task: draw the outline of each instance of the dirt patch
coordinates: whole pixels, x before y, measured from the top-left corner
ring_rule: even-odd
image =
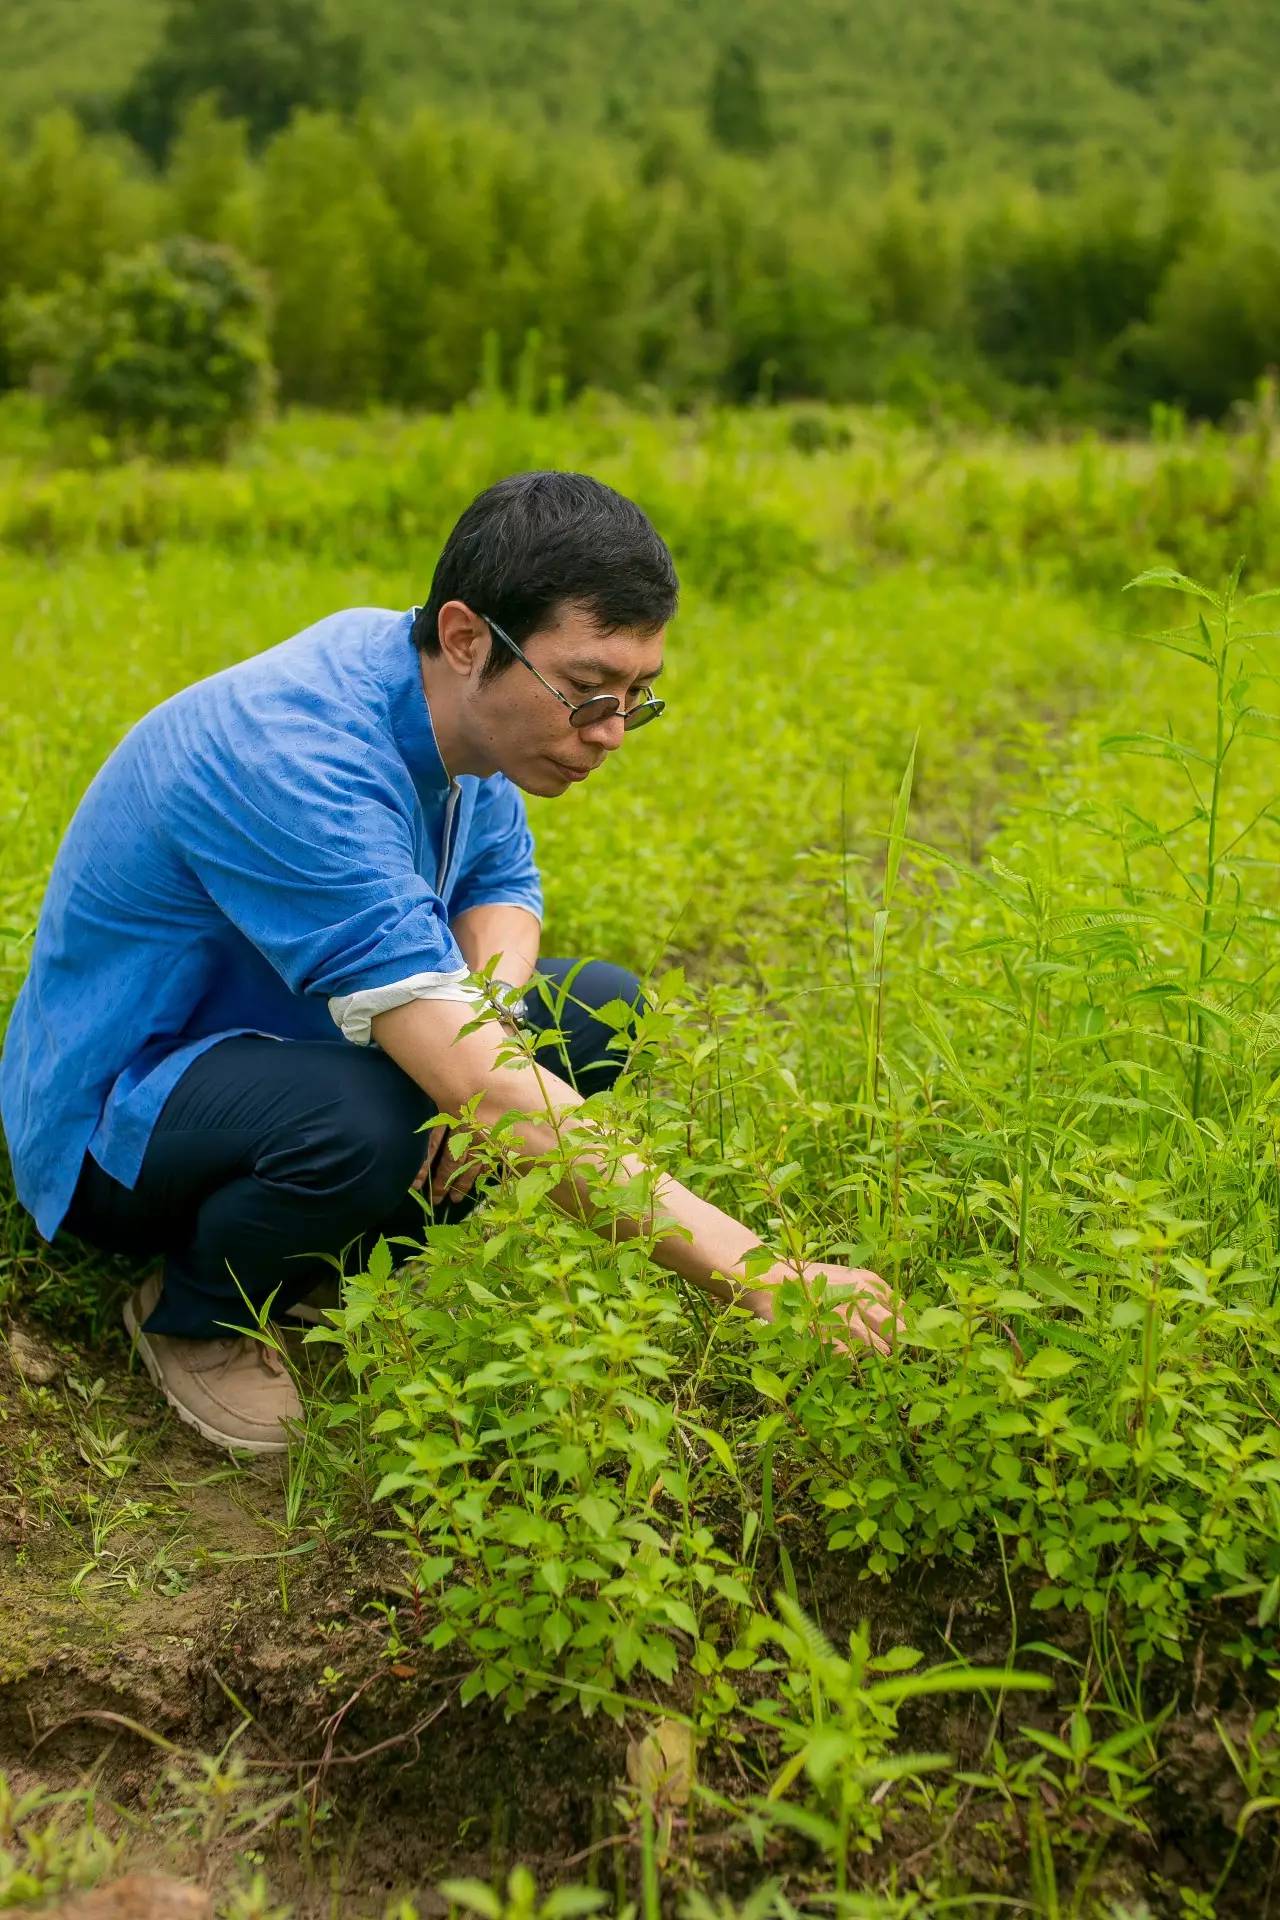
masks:
[[[91,1776],[135,1840],[131,1857],[212,1874],[232,1849],[230,1837],[201,1860],[189,1845],[157,1846],[149,1829],[166,1774],[183,1755],[215,1754],[233,1736],[258,1801],[295,1794],[294,1829],[267,1846],[272,1885],[305,1915],[331,1912],[336,1885],[345,1911],[381,1913],[391,1893],[410,1893],[429,1909],[433,1882],[451,1872],[487,1874],[515,1857],[541,1862],[549,1878],[563,1858],[599,1840],[610,1794],[623,1770],[624,1734],[602,1719],[592,1732],[576,1719],[535,1710],[509,1726],[497,1709],[457,1707],[458,1671],[447,1663],[388,1662],[384,1624],[368,1603],[394,1594],[399,1569],[391,1548],[373,1537],[335,1550],[289,1524],[280,1463],[234,1467],[172,1419],[118,1353],[87,1355],[63,1347],[60,1381],[35,1389],[7,1367],[0,1379],[0,1420],[7,1444],[0,1495],[0,1767],[14,1784],[73,1788]]]
[[[405,1598],[394,1548],[370,1534],[335,1545],[294,1521],[279,1463],[234,1467],[173,1421],[116,1350],[98,1356],[63,1347],[59,1382],[34,1388],[7,1369],[0,1385],[4,1488],[0,1503],[0,1766],[19,1787],[37,1778],[58,1789],[95,1781],[131,1859],[218,1885],[250,1831],[276,1898],[292,1902],[299,1920],[332,1913],[380,1916],[395,1895],[439,1912],[433,1886],[449,1874],[492,1876],[523,1860],[544,1885],[575,1879],[638,1893],[641,1823],[625,1788],[628,1727],[535,1706],[509,1724],[495,1707],[457,1704],[462,1668],[446,1656],[391,1655],[378,1602]],[[1147,1676],[1145,1712],[1169,1708],[1142,1813],[1150,1838],[1097,1811],[1100,1776],[1071,1799],[1049,1773],[1027,1795],[966,1788],[953,1815],[939,1821],[896,1788],[888,1837],[866,1861],[867,1885],[945,1878],[1015,1899],[1028,1896],[1036,1819],[1052,1820],[1062,1895],[1086,1866],[1097,1897],[1145,1898],[1151,1915],[1182,1919],[1180,1887],[1210,1893],[1236,1848],[1215,1920],[1257,1920],[1275,1908],[1276,1845],[1261,1818],[1237,1845],[1236,1823],[1247,1798],[1221,1734],[1244,1753],[1267,1683],[1242,1683],[1238,1662],[1214,1653],[1240,1625],[1219,1620],[1183,1670]],[[930,1665],[952,1656],[995,1668],[1005,1664],[1016,1632],[999,1567],[940,1567],[889,1588],[858,1580],[856,1567],[798,1529],[788,1543],[800,1599],[838,1645],[865,1618],[876,1650],[913,1645]],[[1031,1614],[1028,1594],[1015,1594],[1017,1646],[1050,1640],[1065,1658],[1053,1664],[1027,1650],[1014,1659],[1053,1675],[1052,1695],[1006,1697],[993,1730],[991,1700],[978,1696],[917,1702],[900,1716],[904,1749],[950,1751],[961,1768],[992,1772],[995,1737],[1013,1762],[1030,1752],[1025,1728],[1062,1739],[1076,1707],[1090,1637],[1081,1619]],[[670,1910],[688,1877],[740,1898],[774,1872],[798,1889],[820,1877],[819,1857],[795,1834],[768,1840],[763,1857],[721,1817],[700,1808],[671,1822]],[[737,1743],[698,1755],[699,1782],[738,1802],[765,1784],[779,1757],[757,1727]],[[204,1801],[183,1809],[180,1783],[228,1744],[244,1774],[231,1801],[244,1819],[210,1828]],[[687,1671],[656,1708],[693,1709],[693,1681]],[[1106,1731],[1107,1703],[1099,1692],[1090,1708]],[[770,1683],[748,1674],[743,1692]]]

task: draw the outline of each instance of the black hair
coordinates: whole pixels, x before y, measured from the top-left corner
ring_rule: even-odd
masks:
[[[493,618],[518,645],[554,620],[561,606],[572,605],[586,611],[602,634],[623,631],[652,634],[674,616],[680,587],[670,552],[644,513],[630,500],[587,474],[551,470],[511,475],[479,494],[456,523],[438,560],[428,599],[414,622],[413,639],[428,657],[439,653],[438,614],[447,601],[461,600],[476,614]],[[517,662],[508,648],[494,643],[480,681],[484,684]]]

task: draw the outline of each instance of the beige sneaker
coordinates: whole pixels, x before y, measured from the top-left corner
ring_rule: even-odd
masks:
[[[141,1332],[162,1291],[160,1277],[152,1275],[129,1297],[124,1309],[124,1322],[153,1383],[183,1420],[209,1441],[226,1448],[264,1454],[285,1452],[289,1441],[282,1422],[301,1419],[303,1409],[294,1384],[279,1355],[259,1341],[245,1336],[197,1339]]]

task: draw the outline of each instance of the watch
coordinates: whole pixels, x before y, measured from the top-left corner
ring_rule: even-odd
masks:
[[[503,1010],[503,1015],[518,1027],[527,1024],[527,1010],[525,989],[494,976],[489,983],[489,989]]]

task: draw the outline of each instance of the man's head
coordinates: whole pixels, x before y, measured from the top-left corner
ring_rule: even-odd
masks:
[[[661,668],[665,627],[677,608],[678,581],[668,548],[636,505],[587,475],[552,471],[511,476],[480,494],[457,522],[437,563],[429,597],[414,626],[441,748],[451,772],[504,773],[530,794],[555,795],[599,765],[624,736],[621,714],[576,727],[552,687],[574,706],[598,694],[614,694],[625,709],[641,701]],[[546,687],[492,631],[492,621],[520,648]]]

